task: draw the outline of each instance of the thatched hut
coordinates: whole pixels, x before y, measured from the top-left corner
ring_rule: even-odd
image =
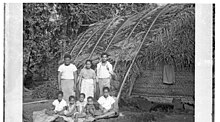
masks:
[[[98,63],[101,52],[106,52],[110,54],[110,62],[114,65],[114,70],[118,76],[118,80],[121,87],[119,94],[122,92],[126,96],[141,96],[152,100],[161,101],[176,97],[188,102],[193,101],[194,93],[194,75],[195,29],[195,8],[194,4],[166,4],[168,5],[153,6],[149,5],[149,8],[139,13],[128,16],[119,16],[93,24],[84,32],[79,35],[76,41],[73,41],[68,50],[74,58],[73,61],[78,67],[82,66],[86,59],[92,59],[94,63]],[[167,85],[164,81],[166,69],[165,68],[166,66],[171,67],[172,71],[171,76],[173,78],[173,83]]]

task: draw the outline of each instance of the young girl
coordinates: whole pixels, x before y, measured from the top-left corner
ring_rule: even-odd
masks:
[[[71,55],[69,54],[65,54],[64,57],[64,64],[60,65],[58,69],[59,72],[58,75],[59,90],[62,90],[64,93],[64,100],[66,100],[67,101],[69,96],[74,95],[75,95],[76,86],[77,80],[77,72],[76,74],[77,69],[75,65],[71,63]]]
[[[85,67],[82,69],[79,75],[79,81],[80,91],[81,93],[85,93],[86,98],[86,100],[88,96],[90,96],[94,97],[94,93],[96,88],[96,75],[94,70],[92,68],[91,70],[92,62],[91,60],[87,60],[86,63]]]

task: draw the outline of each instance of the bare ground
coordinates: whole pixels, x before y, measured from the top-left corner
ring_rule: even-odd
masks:
[[[120,109],[120,116],[116,118],[115,118],[100,120],[97,122],[194,122],[194,115],[193,113],[185,112],[179,113],[171,112],[160,112],[156,111],[152,112],[144,112],[138,111],[132,108],[122,107],[124,108]],[[47,102],[32,104],[27,104],[23,105],[23,114],[24,122],[31,122],[33,121],[32,118],[33,111],[38,111],[42,110],[46,108],[50,105],[52,101]]]

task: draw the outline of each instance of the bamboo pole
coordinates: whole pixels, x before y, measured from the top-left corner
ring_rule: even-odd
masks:
[[[131,81],[131,84],[129,90],[128,96],[130,96],[132,92],[134,85],[134,84],[136,80],[132,80],[134,81]],[[137,61],[135,64],[135,65],[137,69],[139,69],[137,65]]]
[[[114,35],[113,38],[112,38],[107,46],[107,48],[105,50],[106,53],[109,48],[114,39],[118,33],[121,29],[128,21],[129,20],[132,18],[129,18],[137,15],[140,14],[142,14],[142,11],[141,13],[136,13],[130,16],[129,17],[121,26],[120,27]],[[143,12],[144,13],[148,11],[149,11],[150,8],[148,9],[147,10]]]
[[[135,25],[132,30],[129,34],[129,36],[125,39],[122,47],[122,51],[119,52],[119,54],[116,59],[113,69],[113,71],[116,67],[119,59],[122,54],[126,43],[125,44],[126,40],[128,40],[129,39],[135,29],[142,20],[153,11],[153,10],[149,12],[147,11],[145,11],[149,13],[144,13],[143,15]]]
[[[87,40],[81,48],[79,52],[77,54],[75,58],[75,60],[76,60],[85,47],[87,44],[91,39],[99,30],[100,29],[105,25],[103,25],[95,31],[91,36],[88,40],[87,38]]]
[[[86,30],[86,32],[84,32],[80,38],[71,50],[70,53],[71,56],[73,52],[73,51],[77,46],[84,36],[86,34],[87,34],[87,32],[88,32],[92,29],[87,29],[89,30]]]
[[[23,103],[23,105],[36,104],[37,103],[48,102],[52,100],[39,100],[41,101],[37,101],[31,102]]]
[[[164,9],[169,7],[166,7],[170,5],[167,5],[163,7],[163,8],[154,19],[154,20],[151,24],[146,33],[138,49],[136,54],[132,60],[132,63],[130,65],[128,70],[127,71],[122,83],[119,91],[117,97],[117,99],[119,99],[124,85],[127,78],[132,67],[139,52],[148,34],[155,22],[162,12],[164,10],[166,10]]]
[[[129,21],[127,20],[131,20],[130,19],[129,17],[119,28],[116,33],[115,33],[113,37],[110,41],[105,50],[106,53],[109,48],[114,39],[123,26]],[[133,16],[137,15],[135,14],[133,15],[131,16]]]
[[[112,20],[108,25],[105,30],[99,38],[94,47],[88,58],[89,60],[91,58],[97,46],[101,40],[103,36],[109,28],[114,21],[115,20],[119,17],[115,17],[117,18],[113,18]]]

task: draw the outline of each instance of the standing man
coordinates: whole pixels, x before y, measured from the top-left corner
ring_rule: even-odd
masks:
[[[108,57],[108,54],[106,53],[102,53],[101,56],[101,62],[97,64],[97,70],[96,68],[97,74],[98,81],[97,79],[97,81],[99,85],[100,96],[104,95],[103,94],[103,88],[106,87],[110,88],[110,83],[111,75],[113,75],[112,65],[107,61]]]
[[[71,55],[69,54],[65,54],[64,57],[64,64],[60,65],[58,69],[58,82],[59,90],[63,91],[64,95],[64,100],[67,101],[68,101],[69,96],[73,95],[75,96],[76,85],[77,81],[77,72],[76,74],[77,69],[76,66],[69,62],[71,62]]]

